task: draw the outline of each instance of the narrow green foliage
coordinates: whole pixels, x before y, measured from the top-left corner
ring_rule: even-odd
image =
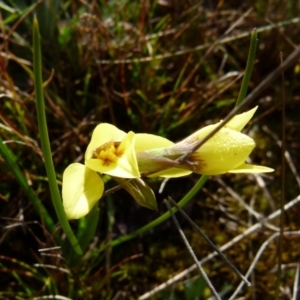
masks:
[[[36,103],[38,122],[42,148],[47,174],[49,181],[49,185],[51,193],[53,204],[55,208],[57,216],[63,229],[67,236],[70,242],[77,254],[82,254],[82,251],[74,235],[66,217],[62,203],[61,198],[56,179],[56,176],[52,160],[52,156],[48,134],[48,130],[46,120],[44,100],[43,92],[43,88],[41,59],[40,38],[39,31],[37,19],[35,17],[33,24],[33,55],[34,69],[35,87]]]

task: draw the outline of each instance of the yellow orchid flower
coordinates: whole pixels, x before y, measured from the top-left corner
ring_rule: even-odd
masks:
[[[253,116],[257,108],[256,107],[247,112],[237,115],[228,122],[226,126],[221,129],[211,138],[207,142],[194,152],[189,155],[185,161],[178,165],[165,171],[161,171],[152,176],[173,177],[183,176],[193,172],[206,175],[216,175],[228,172],[233,173],[258,173],[271,172],[274,170],[266,167],[246,164],[245,161],[254,148],[255,144],[254,140],[248,136],[240,132]],[[216,124],[207,126],[199,130],[182,141],[166,148],[162,149],[153,149],[146,151],[153,155],[162,156],[166,158],[176,160],[182,156],[220,124]],[[187,169],[185,174],[182,175],[182,169]]]

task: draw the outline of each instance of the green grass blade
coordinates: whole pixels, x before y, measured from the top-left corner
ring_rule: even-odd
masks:
[[[257,44],[257,33],[256,29],[254,29],[251,35],[250,46],[249,52],[248,54],[247,63],[244,76],[242,82],[237,101],[236,102],[236,107],[240,105],[245,98],[250,80],[254,63],[256,50]]]
[[[56,229],[55,225],[53,221],[47,211],[43,205],[40,200],[32,189],[28,184],[26,179],[17,163],[16,164],[16,159],[8,147],[4,143],[0,136],[0,153],[3,158],[15,176],[18,182],[24,191],[26,195],[31,202],[34,208],[42,217],[44,223],[49,232],[53,233]]]
[[[52,157],[48,135],[48,130],[46,120],[44,100],[43,89],[42,73],[41,60],[40,37],[38,23],[36,17],[33,22],[33,55],[34,77],[36,101],[37,114],[39,130],[41,141],[42,148],[45,164],[47,174],[53,203],[58,218],[60,223],[70,242],[77,254],[81,255],[82,251],[72,230],[69,224],[64,211],[59,190],[57,185],[56,176],[53,164]]]
[[[118,245],[135,237],[142,233],[143,233],[157,226],[171,217],[170,213],[166,212],[158,218],[144,226],[133,232],[117,239],[111,242],[109,246],[113,247]],[[196,194],[203,186],[209,177],[204,175],[201,176],[201,177],[191,190],[177,203],[180,208],[185,206]],[[172,207],[173,213],[177,212],[177,208]]]

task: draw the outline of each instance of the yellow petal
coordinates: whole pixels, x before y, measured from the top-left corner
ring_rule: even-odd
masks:
[[[241,131],[253,116],[258,107],[259,106],[257,106],[252,109],[244,113],[234,116],[225,126],[225,128],[228,128],[235,131]],[[222,121],[218,122],[218,123],[206,126],[197,131],[179,143],[176,144],[178,144],[182,143],[187,144],[191,144],[200,140],[207,136],[210,132],[214,130]]]
[[[175,146],[180,145],[190,145],[192,146],[197,143],[205,137],[218,126],[218,122],[217,124],[209,125],[202,128],[186,138],[180,142],[175,144]],[[209,140],[206,142],[207,144],[209,141]]]
[[[229,171],[229,173],[264,173],[273,172],[274,170],[270,168],[262,166],[254,165],[244,164],[234,169]]]
[[[162,148],[172,146],[174,143],[165,138],[158,136],[150,134],[136,134],[135,137],[135,151],[138,152],[158,148]]]
[[[104,189],[104,184],[102,180],[99,175],[85,166],[79,163],[75,163],[68,166],[64,172],[63,177],[62,196],[63,200],[63,204],[66,215],[68,219],[77,219],[82,217],[89,213],[89,212],[101,197],[103,193]]]
[[[134,147],[134,141],[135,135],[133,132],[129,132],[122,140],[119,148],[122,149],[122,154],[114,160],[108,161],[106,162],[97,158],[90,158],[85,160],[85,165],[96,172],[102,173],[117,177],[126,178],[135,178],[140,177],[140,175],[136,158]]]
[[[218,132],[195,152],[191,154],[187,159],[191,162],[191,166],[194,167],[194,172],[206,175],[213,175],[222,174],[234,169],[243,164],[255,146],[254,140],[246,135],[237,131],[227,128],[223,128]],[[203,139],[201,132],[199,133],[197,138]]]
[[[226,127],[237,131],[241,131],[250,120],[252,118],[258,107],[259,106],[257,106],[252,109],[248,111],[241,114],[239,114],[233,117],[225,126]]]
[[[90,159],[93,155],[94,151],[99,147],[110,141],[117,142],[121,142],[124,137],[127,134],[113,125],[106,123],[102,123],[96,127],[93,132],[91,140],[87,148],[85,155],[85,159]]]

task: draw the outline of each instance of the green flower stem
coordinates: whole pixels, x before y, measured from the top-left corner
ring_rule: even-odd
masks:
[[[157,226],[166,220],[171,216],[170,212],[166,212],[161,216],[153,221],[133,232],[117,239],[113,241],[109,244],[110,247],[114,247],[139,235]],[[186,205],[196,194],[203,186],[207,180],[209,176],[202,175],[201,177],[191,190],[177,203],[180,208]],[[173,207],[172,210],[174,213],[177,212],[177,209]]]
[[[56,229],[55,225],[54,223],[47,211],[43,205],[40,200],[32,189],[28,184],[26,179],[23,174],[20,168],[16,162],[16,159],[13,154],[9,149],[3,142],[3,141],[0,136],[0,153],[3,158],[14,174],[18,182],[31,202],[35,210],[42,216],[43,220],[44,223],[47,229],[53,234]]]
[[[236,102],[236,107],[240,105],[245,98],[249,84],[250,78],[251,76],[254,63],[256,50],[257,44],[257,33],[256,29],[254,29],[251,35],[250,47],[248,55],[247,63],[244,75],[239,93],[238,98]]]
[[[33,56],[34,76],[36,103],[38,123],[42,149],[45,162],[45,165],[49,183],[52,199],[57,216],[62,227],[70,242],[77,254],[81,255],[82,251],[70,226],[66,217],[63,207],[60,194],[56,180],[56,176],[53,164],[51,151],[46,120],[44,100],[42,74],[41,59],[40,38],[38,22],[36,18],[34,18],[33,25]]]

